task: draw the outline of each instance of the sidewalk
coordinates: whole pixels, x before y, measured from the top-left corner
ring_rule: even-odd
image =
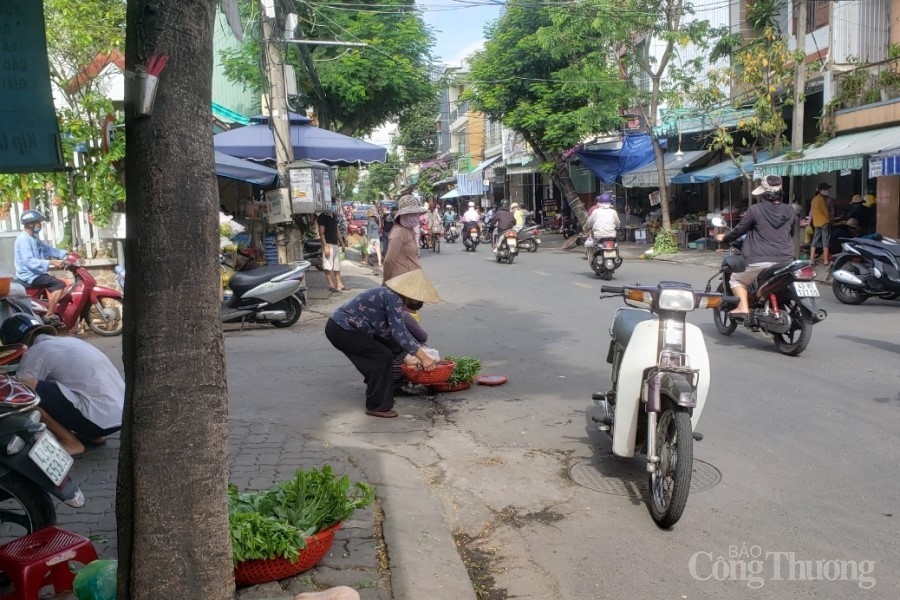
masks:
[[[319,468],[329,463],[338,474],[347,474],[352,481],[363,481],[375,486],[378,495],[375,505],[358,512],[337,531],[333,548],[315,568],[290,579],[237,590],[237,600],[292,600],[296,594],[345,585],[357,590],[362,600],[474,600],[475,596],[464,565],[443,518],[443,510],[420,473],[409,462],[359,442],[348,443],[347,437],[331,438],[325,431],[318,440],[292,426],[232,418],[229,423],[229,480],[243,490],[265,489],[290,477],[297,468]],[[74,464],[70,476],[80,484],[87,501],[80,510],[57,503],[58,525],[91,538],[101,558],[115,559],[117,553],[115,507],[115,489],[120,442],[118,434],[110,437],[104,448],[90,450]],[[309,306],[304,308],[297,334],[302,335],[304,321],[319,321],[360,290],[380,285],[381,275],[356,263],[344,265],[344,283],[353,289],[345,294],[328,291],[323,273],[312,270],[307,276]]]

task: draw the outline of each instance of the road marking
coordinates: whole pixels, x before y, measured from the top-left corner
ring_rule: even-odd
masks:
[[[593,289],[594,286],[593,286],[589,284],[577,282],[572,282],[575,286],[586,289]]]
[[[538,275],[545,276],[549,276],[549,273],[544,272],[540,271],[533,271],[533,273]]]

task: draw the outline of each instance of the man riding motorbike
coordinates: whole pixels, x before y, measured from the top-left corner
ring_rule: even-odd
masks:
[[[448,231],[451,226],[455,223],[457,219],[457,215],[453,208],[451,204],[447,204],[443,216],[443,225],[445,233]]]
[[[488,227],[492,231],[493,249],[495,253],[497,250],[499,236],[509,229],[513,229],[515,225],[515,217],[509,209],[509,201],[505,200],[501,200],[499,208],[488,223]]]
[[[605,192],[596,197],[596,204],[598,208],[591,213],[586,222],[585,227],[585,233],[591,235],[595,243],[605,239],[615,239],[617,229],[620,225],[620,220],[618,214],[614,208],[613,204],[612,193]]]
[[[16,277],[27,287],[47,289],[48,295],[48,309],[44,319],[51,321],[59,321],[55,311],[66,284],[48,273],[49,267],[61,268],[60,260],[67,256],[66,251],[52,247],[40,240],[41,223],[46,219],[38,210],[26,210],[20,218],[23,231],[14,241],[14,258]]]
[[[467,211],[463,215],[462,219],[464,224],[463,231],[468,231],[473,224],[480,231],[480,220],[481,216],[476,209],[474,202],[469,202]]]
[[[732,289],[740,301],[738,307],[730,312],[729,316],[741,318],[749,314],[748,287],[764,269],[775,264],[793,261],[795,257],[794,252],[793,236],[797,223],[797,217],[792,207],[783,203],[782,178],[776,175],[768,175],[752,193],[763,200],[752,205],[736,227],[727,234],[718,234],[715,238],[728,244],[746,233],[747,237],[741,249],[741,253],[747,265],[744,272],[733,274],[731,280]]]

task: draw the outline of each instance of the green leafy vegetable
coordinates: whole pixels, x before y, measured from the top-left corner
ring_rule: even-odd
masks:
[[[348,476],[336,477],[328,464],[320,470],[297,470],[291,480],[278,483],[268,490],[241,493],[231,484],[228,491],[229,522],[235,563],[247,560],[280,557],[296,561],[298,549],[304,548],[306,538],[350,517],[356,509],[366,508],[375,500],[375,489],[371,486],[360,481],[351,486]]]
[[[482,364],[480,360],[467,356],[458,357],[448,356],[445,358],[456,363],[455,367],[448,381],[448,385],[455,385],[461,383],[469,383],[473,382],[482,368]]]

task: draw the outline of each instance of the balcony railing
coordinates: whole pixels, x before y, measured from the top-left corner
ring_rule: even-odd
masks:
[[[837,110],[853,108],[900,98],[900,58],[893,58],[882,61],[861,66],[845,72],[835,73],[836,94]]]
[[[450,112],[450,124],[454,123],[457,119],[466,115],[469,109],[469,105],[468,101],[465,101],[456,103],[454,108]]]

